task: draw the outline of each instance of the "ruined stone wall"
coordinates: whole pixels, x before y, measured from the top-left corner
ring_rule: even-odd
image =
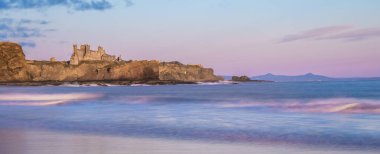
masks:
[[[71,64],[76,65],[78,65],[80,61],[113,61],[117,60],[117,58],[116,56],[108,55],[103,48],[99,46],[97,51],[95,51],[91,50],[89,45],[81,45],[79,49],[78,50],[76,45],[73,45],[74,51],[70,59]]]
[[[113,61],[117,59],[117,57],[115,56],[113,56],[105,54],[101,56],[101,60],[108,61]]]

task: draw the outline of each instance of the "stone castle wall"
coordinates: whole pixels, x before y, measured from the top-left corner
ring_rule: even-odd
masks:
[[[79,49],[78,50],[77,45],[73,45],[73,53],[70,59],[70,64],[74,65],[78,65],[80,61],[119,61],[120,59],[120,57],[118,57],[111,55],[106,54],[105,50],[101,47],[99,46],[97,51],[95,51],[91,50],[89,45],[81,45]]]

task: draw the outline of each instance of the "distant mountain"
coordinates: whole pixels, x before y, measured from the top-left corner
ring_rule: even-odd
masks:
[[[251,80],[263,80],[267,81],[284,82],[296,82],[315,81],[355,81],[374,80],[379,80],[380,82],[380,77],[361,77],[341,78],[334,78],[321,75],[317,75],[312,73],[309,73],[302,75],[291,76],[287,75],[276,75],[269,73],[268,74],[257,76],[253,76],[252,75]],[[221,77],[225,78],[223,79],[226,80],[231,80],[232,76],[225,75]]]
[[[339,79],[327,77],[326,76],[311,74],[313,73],[309,73],[302,75],[293,76],[281,75],[274,75],[270,73],[267,74],[258,76],[255,76],[251,77],[251,79],[256,80],[265,80],[279,82],[295,82],[312,81],[332,81],[339,80]]]

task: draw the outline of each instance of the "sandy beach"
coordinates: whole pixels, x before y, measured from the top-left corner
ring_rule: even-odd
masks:
[[[218,143],[202,141],[178,140],[151,138],[122,137],[98,135],[80,134],[75,134],[63,132],[24,130],[18,130],[0,129],[0,154],[73,154],[79,153],[84,154],[159,154],[191,154],[195,153],[200,154],[228,154],[232,153],[247,154],[258,153],[262,154],[271,153],[306,154],[318,154],[322,153],[329,154],[343,154],[350,153],[373,154],[378,153],[375,151],[357,151],[349,149],[326,149],[294,146],[288,145],[273,145],[249,143],[240,144],[236,143]]]

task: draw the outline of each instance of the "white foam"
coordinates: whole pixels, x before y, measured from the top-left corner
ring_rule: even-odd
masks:
[[[336,98],[338,99],[321,99],[313,100],[305,102],[301,102],[296,100],[269,101],[259,102],[246,102],[228,103],[224,103],[218,106],[226,108],[233,108],[256,107],[265,107],[279,110],[297,112],[305,112],[328,113],[365,113],[380,114],[380,101],[359,99]]]
[[[232,84],[236,84],[236,82],[232,81],[220,81],[216,82],[197,82],[198,85],[221,85]]]
[[[80,100],[89,100],[99,98],[103,95],[99,94],[87,93],[78,93],[56,94],[49,94],[29,93],[7,93],[3,94],[0,94],[0,105],[6,105],[27,106],[45,106],[63,104],[69,102]]]
[[[129,86],[151,86],[153,85],[143,84],[132,84]]]

